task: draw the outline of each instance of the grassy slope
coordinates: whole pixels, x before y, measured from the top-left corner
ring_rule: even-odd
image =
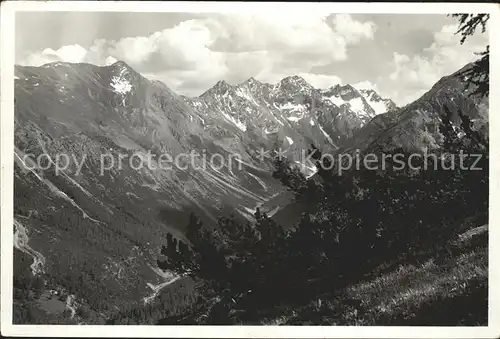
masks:
[[[440,265],[436,264],[432,259],[420,266],[402,266],[396,271],[376,279],[355,285],[348,289],[347,297],[360,301],[360,306],[364,313],[354,319],[356,324],[399,325],[424,325],[428,324],[446,326],[463,324],[468,325],[480,324],[486,319],[487,307],[487,250],[482,248],[463,253],[455,258],[451,258]],[[462,307],[467,305],[468,311]]]
[[[325,296],[301,308],[288,312],[281,317],[268,320],[266,324],[306,325],[310,324],[335,325],[396,325],[400,326],[417,325],[438,326],[473,325],[487,325],[488,309],[488,253],[487,244],[488,234],[486,225],[468,230],[446,246],[443,254],[431,256],[421,264],[403,264],[396,269],[374,278],[370,278],[352,285],[341,291],[337,297]]]

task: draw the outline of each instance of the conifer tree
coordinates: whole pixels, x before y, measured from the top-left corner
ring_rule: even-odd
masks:
[[[487,45],[485,51],[477,54],[481,57],[473,66],[473,67],[464,71],[463,75],[469,77],[469,85],[472,84],[478,87],[473,92],[483,96],[489,95],[489,45]],[[461,35],[461,44],[465,43],[466,40],[473,35],[480,29],[481,33],[485,33],[487,28],[487,23],[490,17],[490,14],[452,14],[451,16],[458,19],[459,23],[458,29],[456,33],[457,34]]]

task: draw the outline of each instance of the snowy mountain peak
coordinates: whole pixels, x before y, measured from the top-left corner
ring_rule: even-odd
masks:
[[[106,67],[111,72],[112,76],[125,77],[132,82],[141,78],[140,74],[138,73],[131,67],[126,63],[122,61],[118,61]]]
[[[370,117],[398,108],[392,100],[383,98],[377,93],[373,87],[366,84],[368,82],[363,82],[357,85],[352,85],[348,84],[344,85],[337,85],[322,91],[322,94],[326,97],[333,103],[339,107],[343,105],[349,106],[353,111],[358,112],[364,111],[368,117]]]
[[[346,85],[338,85],[334,87],[334,94],[341,97],[342,99],[347,100],[351,100],[357,97],[361,97],[361,94],[352,86],[348,84]]]
[[[381,97],[375,90],[371,89],[360,89],[359,91],[371,107],[375,110],[376,114],[379,114],[396,109],[397,107],[395,103],[390,99],[386,99]]]
[[[234,87],[226,82],[225,80],[219,80],[213,87],[209,89],[201,95],[201,97],[205,97],[210,96],[215,94],[222,95],[234,89]]]
[[[384,98],[378,94],[376,86],[375,86],[368,81],[363,81],[352,85],[366,100],[369,104],[374,109],[377,114],[379,114],[396,109],[397,105],[390,99]]]
[[[229,84],[224,80],[219,80],[214,86],[214,88],[228,88],[233,87]]]
[[[288,100],[292,99],[296,100],[297,96],[302,97],[305,95],[310,95],[315,89],[305,80],[301,76],[293,75],[295,76],[290,76],[283,79],[273,87],[272,91],[272,95],[281,100]]]
[[[359,93],[372,96],[374,100],[378,100],[376,101],[382,100],[382,99],[378,93],[375,90],[371,89],[358,89],[358,91]]]
[[[248,79],[243,83],[247,83],[251,85],[262,85],[262,83],[254,78],[255,77],[251,77]]]
[[[337,85],[321,92],[324,98],[332,103],[338,107],[345,107],[356,114],[359,117],[366,120],[372,117],[376,114],[375,110],[367,103],[362,94],[357,91],[353,86],[348,84],[346,85]]]
[[[123,61],[119,60],[109,66],[110,68],[120,70],[127,69],[131,69],[131,68],[128,64]]]
[[[297,75],[293,75],[295,76],[289,76],[282,79],[279,83],[280,86],[293,86],[307,88],[312,88],[312,87],[306,80],[301,77]]]
[[[263,88],[264,87],[269,84],[264,84],[252,77],[249,78],[237,86],[237,88],[242,89],[247,89],[251,92],[255,94],[257,94],[261,92]]]

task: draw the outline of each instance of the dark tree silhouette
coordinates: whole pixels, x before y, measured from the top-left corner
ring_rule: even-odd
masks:
[[[188,239],[189,240],[194,243],[195,243],[199,240],[198,237],[202,226],[202,222],[198,219],[194,213],[191,213],[189,218],[189,222],[187,226],[187,230],[186,235]]]
[[[476,87],[473,92],[482,96],[486,96],[489,95],[489,45],[487,45],[485,51],[476,54],[480,56],[479,60],[475,62],[471,68],[467,69],[463,72],[463,76],[469,77],[469,85],[475,85]],[[478,29],[480,29],[481,33],[485,33],[490,15],[488,14],[452,14],[451,16],[458,19],[459,23],[458,29],[456,33],[461,35],[461,45],[471,36],[475,34]]]

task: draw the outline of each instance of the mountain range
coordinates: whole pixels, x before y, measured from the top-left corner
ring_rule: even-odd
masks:
[[[288,154],[295,152],[296,157],[302,149],[314,144],[326,150],[334,150],[376,115],[396,108],[390,99],[382,99],[375,91],[357,90],[349,85],[337,85],[325,90],[317,90],[298,76],[287,77],[275,85],[263,84],[252,78],[236,86],[220,81],[200,96],[192,98],[177,95],[161,82],[147,80],[121,61],[107,67],[99,67],[88,64],[72,64],[57,62],[37,68],[16,66],[16,146],[21,153],[56,152],[65,151],[82,159],[85,153],[97,162],[100,148],[117,153],[121,151],[146,153],[149,149],[156,154],[167,153],[173,156],[193,150],[206,150],[210,154],[237,154],[240,162],[244,164],[245,170],[234,174],[235,168],[224,168],[220,170],[192,171],[149,172],[146,168],[137,181],[142,187],[155,192],[166,190],[172,201],[165,205],[175,209],[192,204],[200,206],[210,191],[210,204],[225,204],[224,199],[229,195],[247,199],[249,204],[242,204],[241,208],[251,208],[253,204],[273,194],[273,181],[269,177],[269,162],[258,160],[259,149],[270,151],[280,148]],[[103,140],[115,146],[103,145]]]
[[[399,109],[392,100],[382,97],[372,89],[337,84],[327,89],[316,89],[299,76],[289,76],[274,85],[260,82],[252,78],[234,86],[221,80],[197,98],[178,95],[161,82],[148,80],[122,61],[105,67],[57,62],[38,67],[15,66],[15,239],[24,239],[17,248],[39,259],[32,269],[34,273],[48,272],[53,286],[60,286],[81,301],[102,305],[104,310],[110,303],[116,307],[147,301],[170,276],[154,266],[167,232],[186,242],[185,229],[191,211],[216,228],[218,216],[230,213],[243,220],[251,221],[257,206],[266,206],[271,216],[288,203],[285,189],[272,175],[273,165],[271,157],[259,158],[260,152],[280,149],[309,178],[316,172],[314,165],[298,161],[300,153],[312,145],[331,153],[360,149],[366,152],[382,152],[401,148],[411,152],[440,148],[443,142],[439,126],[451,110],[454,129],[461,130],[462,118],[453,112],[465,110],[477,130],[487,134],[487,100],[471,96],[462,70],[443,78],[426,95]],[[224,160],[236,155],[234,162],[222,167],[192,168],[185,158],[182,168],[159,169],[158,160],[153,160],[153,168],[133,166],[132,156],[144,159],[150,152],[158,157],[163,153],[174,157],[194,151],[211,156],[219,154]],[[52,166],[62,153],[70,156],[69,166],[58,173]],[[110,162],[126,155],[121,165],[102,170],[103,156]],[[45,170],[34,162],[40,159],[46,162]]]

